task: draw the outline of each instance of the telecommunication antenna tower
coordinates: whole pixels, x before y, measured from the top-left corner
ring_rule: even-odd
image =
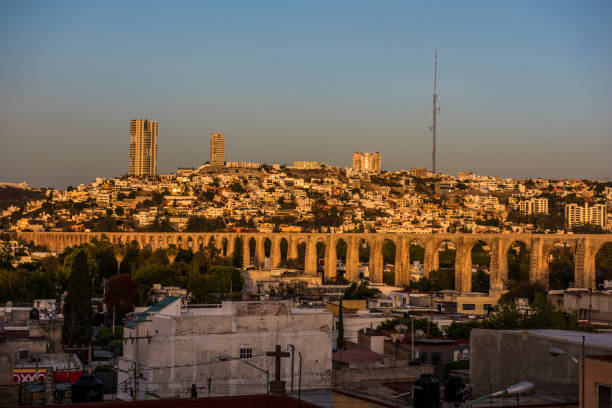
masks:
[[[439,112],[439,95],[437,81],[437,72],[438,52],[439,51],[435,50],[434,55],[434,74],[433,95],[432,118],[432,123],[430,127],[432,134],[432,171],[435,175],[436,171],[436,144],[437,122],[437,115]]]

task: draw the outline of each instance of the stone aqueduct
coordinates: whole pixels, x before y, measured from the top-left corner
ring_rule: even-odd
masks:
[[[439,266],[439,249],[444,242],[451,242],[456,250],[455,263],[455,288],[463,293],[471,291],[471,249],[480,240],[490,247],[491,260],[490,265],[491,287],[493,291],[501,290],[508,278],[507,250],[516,242],[524,243],[530,255],[530,281],[539,282],[547,287],[549,282],[547,258],[554,245],[561,242],[570,246],[574,255],[574,265],[575,283],[577,287],[594,288],[596,279],[595,258],[598,251],[606,242],[612,242],[612,234],[577,235],[549,234],[446,234],[374,233],[146,233],[128,232],[124,233],[52,232],[20,232],[17,237],[41,245],[45,245],[52,250],[61,251],[67,247],[83,244],[105,236],[112,243],[130,243],[134,241],[141,247],[149,246],[153,249],[166,248],[172,244],[178,247],[195,249],[213,240],[215,246],[223,251],[225,256],[233,256],[237,238],[242,238],[242,262],[247,265],[252,262],[250,246],[251,239],[255,242],[255,260],[263,261],[265,257],[265,241],[270,239],[270,267],[275,268],[281,265],[281,240],[287,240],[287,259],[298,258],[298,244],[306,243],[305,273],[315,273],[317,265],[316,244],[321,241],[325,244],[324,271],[326,277],[336,276],[336,246],[340,240],[344,240],[347,248],[345,277],[351,282],[359,278],[359,244],[365,240],[370,246],[369,268],[371,282],[382,282],[383,261],[382,248],[385,241],[390,240],[395,246],[395,284],[399,286],[410,282],[410,262],[409,247],[414,242],[425,248],[424,271],[426,277]]]

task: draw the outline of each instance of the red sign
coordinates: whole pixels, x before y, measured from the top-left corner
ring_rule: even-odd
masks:
[[[63,383],[67,382],[67,371],[63,370],[65,371],[56,371],[52,374],[54,374],[54,378],[56,383]],[[70,372],[69,379],[69,383],[71,384],[77,381],[83,373],[81,370],[71,370]]]
[[[31,368],[25,369],[13,369],[13,383],[26,383],[44,381],[47,373],[47,368],[41,368],[39,369]],[[71,384],[78,380],[83,373],[82,370],[71,370],[68,378],[66,369],[62,371],[57,371],[53,372],[55,382],[62,383],[67,382],[67,378]]]

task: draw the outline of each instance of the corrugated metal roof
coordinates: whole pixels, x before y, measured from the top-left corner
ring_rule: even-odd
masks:
[[[176,301],[181,299],[174,296],[167,296],[156,304],[150,307],[143,312],[136,315],[136,318],[125,324],[125,327],[130,328],[135,328],[139,324],[146,321],[147,315],[152,314],[159,312]]]
[[[539,337],[547,338],[555,340],[562,340],[566,342],[581,345],[582,343],[582,336],[585,336],[585,345],[595,347],[608,349],[612,350],[612,333],[589,333],[585,332],[561,330],[547,329],[542,329],[540,330],[528,330],[529,334]]]
[[[148,308],[144,313],[155,313],[160,311],[164,308],[168,306],[177,300],[179,300],[179,298],[174,296],[167,296],[156,304]]]

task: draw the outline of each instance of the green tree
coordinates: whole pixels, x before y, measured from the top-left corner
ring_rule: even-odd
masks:
[[[65,302],[63,311],[64,317],[64,322],[62,330],[62,340],[65,345],[70,347],[83,346],[90,344],[92,336],[92,318],[91,295],[91,286],[86,252],[82,249],[77,251],[71,266],[70,276],[68,280],[68,292]]]
[[[603,245],[599,250],[596,255],[596,282],[598,286],[603,285],[603,280],[612,280],[612,241]]]
[[[383,244],[382,250],[383,254],[383,262],[385,263],[394,264],[395,262],[396,247],[394,243],[390,240],[386,240]]]
[[[424,254],[425,250],[424,247],[423,247],[419,245],[411,244],[409,248],[409,252],[410,260],[413,261],[419,261],[422,265],[424,261]]]
[[[470,331],[474,328],[501,330],[521,330],[544,329],[571,330],[576,331],[586,329],[579,327],[576,315],[557,310],[551,303],[547,301],[545,294],[536,291],[531,307],[532,311],[528,314],[521,314],[514,302],[502,301],[496,306],[492,316],[481,321],[455,322],[451,323],[446,332],[447,337],[455,339],[464,339],[469,338]]]
[[[422,277],[417,281],[411,281],[409,285],[408,284],[408,289],[413,289],[425,292],[428,292],[432,290],[432,283],[430,279],[426,277]]]
[[[483,270],[478,269],[476,273],[472,273],[472,291],[477,292],[488,293],[490,289],[490,275]]]
[[[507,254],[508,264],[508,278],[516,282],[523,281],[529,281],[529,268],[530,258],[525,244],[521,242],[516,246],[509,249]]]
[[[554,248],[551,251],[552,260],[548,263],[550,289],[565,289],[569,287],[570,283],[574,281],[574,262],[573,255],[569,247],[564,247],[562,248]]]
[[[221,296],[226,293],[233,292],[240,292],[244,284],[244,280],[239,270],[231,266],[216,265],[211,267],[206,273],[202,274],[196,273],[190,275],[189,281],[187,287],[192,296],[191,302],[196,303],[215,303],[219,299],[215,295]]]
[[[239,237],[235,239],[234,249],[233,252],[232,265],[237,268],[241,267],[241,266],[245,267],[249,265],[243,265],[243,237]]]
[[[431,271],[430,273],[431,289],[434,291],[446,290],[450,290],[454,289],[455,285],[454,276],[454,268],[451,269],[447,268]]]
[[[0,268],[10,269],[14,268],[13,267],[12,263],[14,259],[12,251],[9,243],[4,241],[0,242],[0,243]]]
[[[370,299],[380,297],[381,293],[378,289],[374,288],[368,288],[368,281],[363,281],[358,285],[354,282],[345,290],[344,294],[343,299]]]

